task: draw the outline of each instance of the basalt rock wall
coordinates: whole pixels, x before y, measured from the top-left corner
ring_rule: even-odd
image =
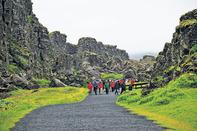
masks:
[[[152,73],[153,78],[157,81],[164,84],[177,77],[181,74],[185,72],[197,72],[197,22],[197,9],[194,10],[189,12],[180,17],[180,23],[176,28],[176,30],[174,34],[173,33],[173,38],[171,42],[165,44],[163,51],[160,52],[157,57],[154,66]]]
[[[1,78],[0,87],[7,87],[14,85],[12,81],[13,76],[19,80],[22,80],[32,86],[31,80],[37,78],[35,79],[45,78],[49,79],[56,78],[61,79],[64,83],[69,85],[80,84],[84,79],[88,79],[92,77],[99,77],[100,72],[121,72],[125,61],[129,60],[129,57],[126,51],[118,49],[116,46],[106,45],[101,42],[97,42],[96,39],[88,37],[80,38],[78,43],[72,44],[67,41],[67,36],[57,31],[50,33],[49,34],[48,29],[41,24],[38,19],[32,11],[32,4],[31,0],[0,0],[0,80]],[[26,88],[30,88],[32,87],[23,86]],[[30,81],[29,83],[25,81]]]

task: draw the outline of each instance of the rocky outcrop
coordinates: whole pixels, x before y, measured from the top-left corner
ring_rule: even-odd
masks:
[[[67,42],[67,36],[57,31],[50,33],[49,35],[51,43],[51,50],[55,52],[52,52],[56,54],[56,55],[65,54],[76,54],[78,50],[78,47],[75,45]]]
[[[45,78],[55,80],[59,79],[64,85],[73,85],[78,86],[82,85],[84,80],[100,77],[100,73],[105,72],[116,72],[125,74],[125,78],[136,78],[145,81],[153,78],[152,76],[163,81],[169,81],[181,73],[188,71],[196,72],[197,26],[197,10],[192,11],[184,15],[180,19],[180,25],[177,27],[172,39],[171,43],[166,43],[163,51],[159,53],[156,59],[151,56],[146,56],[140,61],[129,60],[129,57],[125,50],[118,49],[117,46],[107,45],[97,41],[95,38],[85,37],[79,39],[78,43],[72,44],[67,41],[67,36],[57,31],[50,33],[48,32],[47,28],[42,25],[32,11],[32,5],[31,0],[0,0],[0,79],[0,83],[1,89],[14,89],[15,86],[29,89],[38,86],[31,83],[31,80],[35,78]]]
[[[150,55],[145,55],[145,57],[144,55],[142,59],[139,60],[141,61],[145,61],[150,62],[148,61],[152,62],[150,61],[155,61],[155,57]]]
[[[26,73],[27,77],[33,76],[40,76],[49,74],[45,72],[50,72],[50,69],[48,65],[49,56],[48,48],[50,47],[50,43],[47,29],[40,24],[35,16],[32,12],[32,4],[30,0],[1,0],[0,3],[0,27],[2,28],[0,31],[0,44],[1,52],[0,57],[2,65],[1,72],[3,76],[9,75],[10,72],[15,73]]]
[[[95,38],[86,37],[79,39],[79,41],[77,45],[67,43],[66,39],[66,35],[64,35],[58,32],[52,32],[54,33],[50,33],[50,35],[51,43],[53,47],[54,53],[56,57],[55,62],[52,69],[53,76],[55,76],[61,79],[61,78],[66,76],[68,79],[62,81],[66,81],[68,85],[74,83],[68,80],[71,76],[73,78],[77,77],[81,80],[77,80],[77,84],[83,83],[82,80],[94,78],[99,78],[101,72],[121,72],[123,63],[128,60],[128,54],[124,51],[116,48],[116,47],[105,45],[100,42],[97,42]]]
[[[127,60],[129,59],[128,52],[127,54],[125,50],[123,50],[117,49],[117,46],[107,45],[105,45],[101,42],[97,42],[96,39],[88,37],[83,37],[85,38],[80,38],[78,42],[79,50],[79,52],[87,51],[89,52],[93,52],[99,55],[101,55],[105,57],[114,57],[121,58],[123,60]]]
[[[197,72],[197,53],[197,9],[187,13],[180,18],[180,23],[176,28],[176,30],[173,36],[171,43],[166,43],[162,52],[160,52],[156,59],[156,62],[153,69],[152,74],[157,82],[164,83],[164,84],[175,78],[181,74],[182,73],[191,71],[193,72]]]
[[[45,27],[40,23],[35,15],[32,11],[32,4],[31,0],[0,0],[0,69],[0,77],[6,81],[8,81],[6,85],[4,81],[0,86],[8,88],[10,85],[8,79],[12,81],[11,85],[20,87],[25,88],[37,87],[37,85],[26,86],[31,82],[30,81],[35,78],[46,78],[48,79],[55,78],[59,79],[67,85],[82,85],[83,80],[92,78],[93,77],[99,78],[101,72],[107,72],[105,71],[114,72],[119,72],[123,69],[124,61],[129,60],[128,54],[123,50],[117,49],[117,47],[115,46],[106,45],[101,42],[97,42],[95,38],[86,37],[79,39],[78,43],[74,44],[67,42],[67,36],[57,31],[49,33],[46,27]],[[10,79],[14,74],[22,84],[18,85],[18,83],[13,81],[17,79]]]

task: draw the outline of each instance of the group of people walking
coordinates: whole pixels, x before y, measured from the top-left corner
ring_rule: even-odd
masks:
[[[125,79],[122,79],[118,80],[94,80],[91,82],[87,82],[87,86],[89,90],[89,92],[91,95],[93,90],[96,96],[98,94],[98,90],[100,95],[101,94],[104,92],[107,94],[109,94],[110,91],[115,93],[115,95],[119,95],[119,93],[122,94],[126,89],[126,81]],[[130,86],[129,87],[130,89]]]

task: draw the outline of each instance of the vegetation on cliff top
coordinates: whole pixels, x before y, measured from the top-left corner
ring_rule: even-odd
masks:
[[[183,74],[182,76],[175,80],[170,82],[167,86],[154,90],[153,92],[146,96],[141,96],[141,90],[135,90],[131,92],[126,92],[122,95],[118,97],[117,104],[118,104],[127,108],[140,115],[148,116],[146,117],[149,119],[154,120],[158,123],[173,130],[175,129],[178,130],[188,130],[193,131],[197,129],[197,95],[196,97],[197,92],[197,88],[193,87],[197,87],[197,75],[195,74],[189,73],[191,74]]]
[[[180,22],[180,24],[175,28],[179,29],[185,27],[190,26],[194,24],[197,24],[197,20],[195,19],[186,19],[188,20],[184,20]]]
[[[61,104],[77,102],[82,101],[87,95],[87,90],[83,88],[64,87],[66,88],[42,88],[34,90],[18,90],[11,92],[11,97],[1,100],[0,101],[0,130],[3,131],[7,131],[14,126],[17,121],[18,121],[28,113],[35,109],[39,108],[43,106],[55,104]]]

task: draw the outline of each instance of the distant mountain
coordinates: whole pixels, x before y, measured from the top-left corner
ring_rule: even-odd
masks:
[[[158,53],[154,52],[142,52],[140,53],[135,53],[135,54],[133,53],[129,53],[129,55],[130,59],[139,60],[143,58],[143,56],[148,55],[155,56],[156,57]]]

